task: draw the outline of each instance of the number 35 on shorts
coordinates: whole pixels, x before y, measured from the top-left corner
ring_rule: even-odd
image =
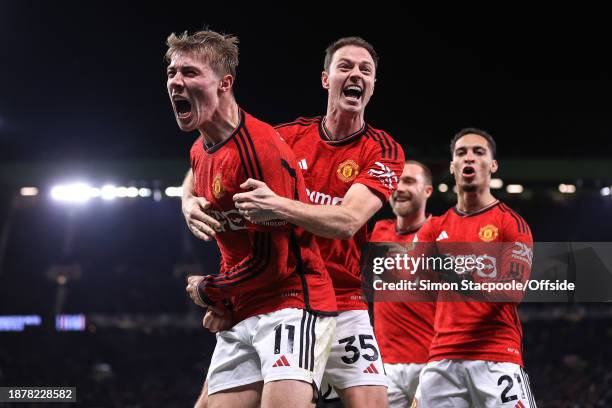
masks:
[[[353,364],[357,362],[360,357],[370,362],[375,361],[379,359],[379,352],[374,343],[374,337],[370,334],[361,334],[357,336],[351,336],[337,340],[340,345],[344,344],[346,355],[341,357],[342,361],[347,364]]]

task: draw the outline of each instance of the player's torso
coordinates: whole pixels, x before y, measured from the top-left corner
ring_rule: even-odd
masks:
[[[294,152],[305,181],[308,196],[311,203],[319,205],[340,205],[344,197],[362,171],[367,171],[367,161],[371,156],[371,150],[376,146],[369,136],[367,124],[361,131],[338,142],[331,142],[323,140],[320,118],[315,118],[305,125],[293,128],[288,135],[287,129],[281,130],[281,134]],[[367,308],[361,295],[360,266],[360,251],[367,239],[367,226],[364,225],[351,239],[345,240],[317,237],[320,251],[334,284],[339,301],[340,310]]]
[[[246,233],[247,227],[247,221],[234,206],[233,195],[242,191],[239,186],[244,180],[236,177],[238,166],[240,166],[240,156],[235,144],[231,140],[219,149],[211,153],[205,152],[203,142],[199,140],[192,148],[192,162],[197,159],[198,163],[194,167],[194,191],[197,196],[203,197],[212,204],[207,213],[220,222],[221,226],[218,230],[216,239],[224,257],[224,263],[231,265],[239,261],[247,255],[251,246]]]
[[[506,361],[522,364],[521,347],[522,330],[515,303],[492,303],[472,301],[438,301],[435,319],[436,334],[431,347],[431,354],[433,359],[452,358],[479,359],[493,361]],[[499,273],[502,245],[507,240],[504,231],[509,221],[514,222],[510,214],[500,202],[470,215],[463,214],[454,207],[438,219],[434,233],[438,253],[454,255],[458,253],[469,256],[480,257],[484,265],[482,269],[475,268],[468,273],[478,273],[480,278],[494,277]]]
[[[375,331],[384,360],[388,363],[427,363],[431,341],[433,336],[433,325],[436,305],[432,302],[380,302],[374,302],[374,315]],[[401,232],[396,229],[396,220],[382,220],[377,222],[370,236],[370,243],[388,243],[392,242],[406,244],[412,243],[416,231]]]

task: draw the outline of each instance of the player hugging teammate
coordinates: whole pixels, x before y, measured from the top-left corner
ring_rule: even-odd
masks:
[[[319,388],[326,394],[333,388],[347,407],[405,406],[411,402],[421,373],[415,404],[422,406],[533,406],[520,355],[520,329],[515,304],[469,303],[454,308],[428,303],[375,305],[376,336],[361,292],[360,250],[367,240],[367,222],[390,197],[397,220],[377,225],[372,239],[381,241],[434,240],[444,231],[450,240],[470,242],[484,224],[496,226],[498,241],[532,243],[529,228],[521,218],[490,195],[488,184],[496,168],[494,140],[485,132],[470,128],[453,139],[451,171],[457,180],[458,205],[441,217],[428,219],[424,206],[431,192],[431,173],[419,162],[405,162],[402,148],[385,132],[364,122],[365,109],[374,91],[379,58],[371,44],[356,36],[339,39],[327,47],[321,82],[328,95],[326,114],[272,127],[250,116],[238,106],[232,92],[238,60],[237,38],[209,31],[168,37],[168,91],[179,127],[185,131],[199,130],[200,135],[191,149],[191,168],[184,181],[183,212],[190,230],[202,240],[215,239],[222,255],[220,274],[190,277],[187,290],[195,303],[208,308],[203,325],[217,334],[217,342],[203,391],[195,406],[290,407],[314,406]],[[396,315],[395,323],[383,319]],[[516,350],[508,355],[501,348]]]

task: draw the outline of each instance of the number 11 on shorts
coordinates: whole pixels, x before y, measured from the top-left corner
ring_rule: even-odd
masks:
[[[280,354],[282,333],[283,331],[283,326],[285,327],[287,334],[287,353],[292,354],[294,349],[295,325],[279,324],[274,328],[275,334],[274,354]]]

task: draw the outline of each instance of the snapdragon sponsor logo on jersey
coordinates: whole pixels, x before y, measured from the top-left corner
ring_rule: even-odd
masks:
[[[240,211],[234,209],[234,210],[225,211],[211,210],[208,211],[209,214],[218,221],[220,222],[221,226],[217,230],[217,232],[224,232],[228,230],[228,229],[234,231],[246,229],[247,227],[245,218],[238,212]]]
[[[382,185],[391,190],[397,189],[397,184],[399,180],[396,174],[387,166],[379,162],[375,162],[376,167],[368,170],[368,174],[376,178],[380,181]]]
[[[217,232],[226,232],[228,227],[233,231],[242,230],[247,228],[246,219],[240,214],[238,210],[221,211],[213,210],[209,210],[209,214],[214,218],[221,223],[221,227],[217,229]],[[267,227],[272,227],[274,228],[286,226],[288,222],[284,220],[275,219],[266,221],[254,222],[255,224]]]
[[[311,191],[308,189],[306,189],[309,198],[311,202],[315,204],[328,205],[340,205],[343,199],[342,197],[332,197],[331,195],[316,191]]]

